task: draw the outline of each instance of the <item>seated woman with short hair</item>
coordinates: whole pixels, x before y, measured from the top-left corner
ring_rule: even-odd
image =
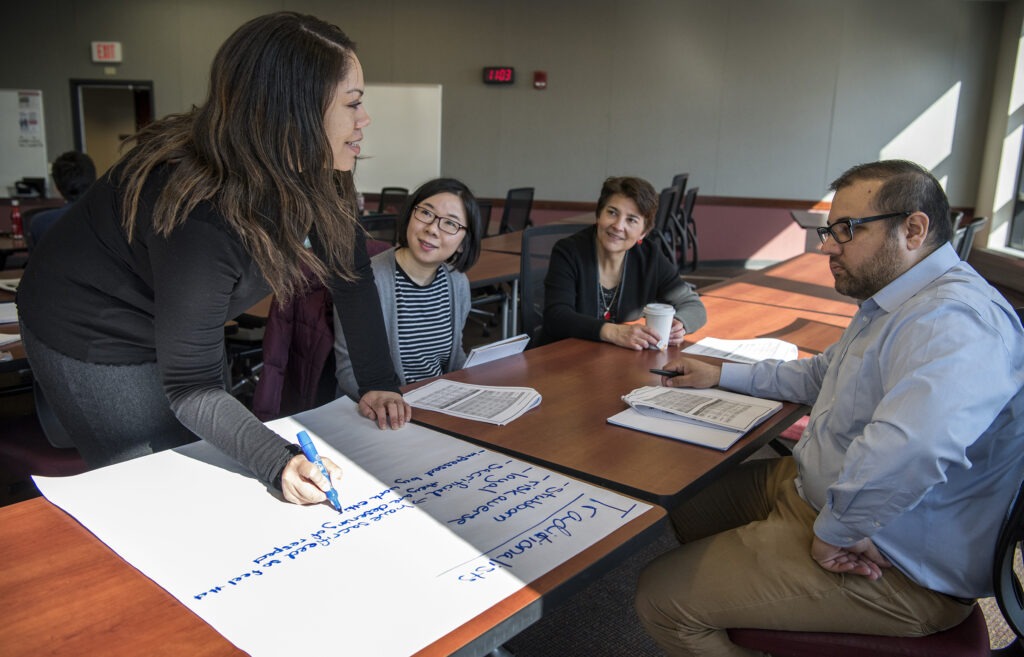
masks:
[[[611,177],[604,181],[596,210],[596,224],[557,242],[553,249],[546,279],[543,333],[539,343],[571,337],[604,341],[635,350],[656,346],[662,336],[642,323],[628,323],[640,318],[647,303],[666,303],[676,308],[668,344],[678,346],[687,332],[696,330],[706,323],[706,311],[698,296],[679,276],[675,267],[657,245],[643,239],[652,230],[659,197],[648,181],[633,177]]]
[[[460,369],[467,358],[462,346],[463,329],[471,307],[470,287],[465,273],[479,257],[482,230],[478,205],[470,190],[458,180],[443,178],[429,181],[414,192],[400,219],[398,229],[398,246],[378,254],[370,260],[384,316],[391,358],[402,385]],[[344,333],[336,315],[335,320],[335,354],[339,393],[358,400],[358,389]]]

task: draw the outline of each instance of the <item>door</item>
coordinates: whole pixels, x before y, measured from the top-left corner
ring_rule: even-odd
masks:
[[[76,149],[89,155],[95,163],[98,175],[102,175],[122,154],[121,148],[123,141],[153,121],[153,82],[140,81],[71,80],[72,111]]]

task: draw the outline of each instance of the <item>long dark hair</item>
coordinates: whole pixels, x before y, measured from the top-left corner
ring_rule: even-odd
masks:
[[[287,301],[304,283],[302,264],[324,283],[333,274],[352,280],[351,261],[356,225],[355,193],[350,172],[336,172],[323,118],[338,84],[345,78],[354,62],[355,44],[338,28],[315,17],[280,11],[256,18],[239,27],[221,46],[211,66],[209,94],[205,103],[189,112],[169,116],[135,135],[135,146],[123,159],[119,169],[124,187],[124,225],[130,241],[137,222],[142,187],[155,168],[165,163],[172,165],[167,182],[152,209],[154,232],[167,236],[202,202],[212,203],[241,238],[277,297]],[[326,254],[325,263],[304,247],[305,238],[314,231]]]

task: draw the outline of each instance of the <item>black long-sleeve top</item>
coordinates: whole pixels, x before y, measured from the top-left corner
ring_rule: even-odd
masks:
[[[201,203],[167,238],[154,234],[150,212],[170,170],[166,167],[155,170],[144,186],[133,239],[129,244],[122,226],[122,194],[108,174],[95,183],[38,245],[20,282],[17,298],[20,319],[34,335],[54,350],[81,361],[100,364],[157,363],[173,413],[189,429],[247,467],[265,483],[275,483],[291,454],[287,441],[268,429],[224,388],[224,324],[270,293],[269,285],[237,235],[211,203]],[[330,286],[334,302],[350,344],[360,390],[398,390],[399,382],[392,367],[378,298],[363,237],[358,236],[354,258],[355,282],[332,279]],[[314,233],[311,237],[315,251],[320,249]]]
[[[600,341],[600,328],[609,320],[602,319],[598,298],[598,268],[596,246],[596,226],[592,226],[558,241],[553,248],[545,281],[543,336],[540,342],[571,337]],[[620,323],[639,319],[646,304],[654,302],[671,304],[676,310],[675,315],[691,333],[706,323],[706,310],[699,298],[680,278],[673,265],[650,239],[634,246],[626,253],[625,270],[615,305],[616,322]]]

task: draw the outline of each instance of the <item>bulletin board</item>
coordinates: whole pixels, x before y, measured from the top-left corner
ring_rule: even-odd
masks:
[[[2,89],[0,93],[0,196],[6,197],[14,194],[14,182],[25,177],[40,177],[46,179],[49,173],[46,150],[45,129],[42,92],[38,90],[14,90]]]

